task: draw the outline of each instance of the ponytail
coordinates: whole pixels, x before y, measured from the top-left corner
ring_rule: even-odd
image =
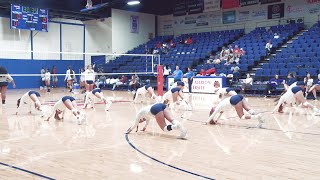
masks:
[[[21,102],[21,98],[20,97],[17,101],[17,108],[19,108]]]

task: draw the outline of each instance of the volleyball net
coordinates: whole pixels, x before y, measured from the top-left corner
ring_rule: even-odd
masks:
[[[121,80],[122,76],[126,76],[129,81],[133,75],[137,75],[142,84],[150,82],[151,84],[157,78],[158,72],[158,68],[161,63],[160,55],[146,54],[118,54],[98,53],[64,52],[42,51],[31,51],[9,50],[0,50],[0,58],[3,59],[1,65],[5,67],[16,82],[18,88],[36,88],[42,86],[42,81],[45,76],[46,71],[50,72],[50,82],[57,81],[57,86],[62,88],[65,84],[67,70],[71,67],[74,77],[74,82],[80,84],[82,72],[86,70],[87,66],[91,64],[95,72],[97,83],[111,84],[115,81]]]

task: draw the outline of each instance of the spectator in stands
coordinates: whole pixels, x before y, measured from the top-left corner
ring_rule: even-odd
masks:
[[[193,40],[191,36],[189,37],[185,40],[185,44],[190,45],[193,43]]]
[[[174,41],[172,39],[170,42],[170,48],[175,48],[176,47],[176,43],[172,42]]]
[[[265,47],[267,55],[270,55],[273,45],[272,47],[272,42],[270,39],[269,41],[266,45]]]
[[[207,61],[207,64],[212,64],[214,59],[213,55],[210,55]]]
[[[284,84],[285,91],[286,89],[287,91],[290,86],[291,85],[296,82],[296,79],[295,79],[293,74],[291,73],[289,73],[287,77],[287,79]]]
[[[250,90],[252,87],[253,83],[253,79],[249,73],[247,73],[247,77],[246,78],[243,82],[242,87],[242,93],[245,93],[246,90]]]
[[[101,75],[101,76],[97,78],[96,85],[96,87],[101,89],[105,86],[106,82],[106,78],[107,79],[105,75]],[[99,71],[99,73],[104,73],[101,71]]]
[[[225,65],[228,66],[231,64],[233,64],[234,60],[233,56],[229,55],[227,58]]]
[[[216,70],[213,66],[213,68],[211,68],[207,70],[206,71],[203,67],[200,72],[200,76],[215,75],[216,74]]]
[[[121,85],[125,85],[125,84],[127,81],[127,77],[124,75],[122,75],[120,80],[114,82],[113,80],[113,84],[112,82],[113,86],[112,91],[117,87]],[[111,80],[110,83],[111,85]]]
[[[279,87],[279,85],[283,83],[283,80],[281,79],[279,79],[279,75],[276,74],[274,78],[270,79],[270,80],[267,85],[265,91],[265,97],[268,97],[266,96],[271,94],[271,90],[276,90],[277,87]]]
[[[220,64],[221,62],[221,60],[220,60],[218,55],[216,55],[214,61],[213,59],[213,64]]]
[[[236,56],[240,55],[240,48],[239,50],[238,45],[235,45],[235,48],[233,50],[233,54]]]
[[[304,80],[306,87],[306,96],[308,91],[309,93],[309,91],[313,84],[313,78],[312,78],[310,73],[307,73],[306,78],[305,76]],[[307,96],[306,97],[307,99]]]
[[[188,81],[189,93],[192,93],[192,88],[193,78],[195,74],[194,73],[191,68],[192,67],[188,67],[188,71],[185,75],[187,79],[188,77]]]
[[[57,86],[58,78],[56,74],[57,74],[57,71],[56,66],[53,66],[51,74],[52,74],[53,84],[53,86],[51,87],[56,88]]]
[[[160,49],[162,44],[160,43],[162,42],[158,42],[156,45],[156,49]]]
[[[234,50],[231,44],[230,46],[229,44],[228,49],[229,54],[233,54],[234,52]]]
[[[173,73],[174,78],[174,82],[181,81],[183,81],[183,72],[180,70],[178,65],[177,64],[176,69]]]
[[[318,78],[314,85],[308,90],[310,91],[306,91],[307,93],[306,98],[307,96],[311,91],[313,93],[314,99],[315,100],[317,100],[317,92],[320,91],[320,74],[318,74]]]
[[[220,53],[220,57],[221,61],[228,59],[227,58],[227,51],[225,47],[222,47],[222,51]]]
[[[234,62],[233,65],[230,70],[231,70],[231,71],[233,75],[233,81],[238,79],[239,78],[241,74],[240,73],[240,68],[238,67],[236,62]]]
[[[275,33],[274,34],[274,39],[279,39],[280,38],[279,34]]]
[[[242,48],[240,48],[240,56],[242,56],[246,54],[246,51]]]

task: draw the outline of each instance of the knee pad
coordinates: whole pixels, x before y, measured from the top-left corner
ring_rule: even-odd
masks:
[[[250,111],[249,109],[248,113],[251,115],[255,115],[257,113],[255,111],[251,109]]]
[[[304,106],[308,106],[310,104],[308,102],[304,102],[303,105]]]
[[[80,112],[76,109],[74,108],[71,110],[73,114],[80,114]]]

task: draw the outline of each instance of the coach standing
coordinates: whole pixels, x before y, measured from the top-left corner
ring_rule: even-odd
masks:
[[[183,73],[179,68],[179,66],[176,66],[176,69],[173,73],[174,78],[174,82],[181,81],[183,81]]]
[[[193,81],[194,73],[191,68],[192,67],[188,67],[188,71],[185,75],[186,78],[188,78],[188,81],[189,93],[192,93],[192,85]]]

